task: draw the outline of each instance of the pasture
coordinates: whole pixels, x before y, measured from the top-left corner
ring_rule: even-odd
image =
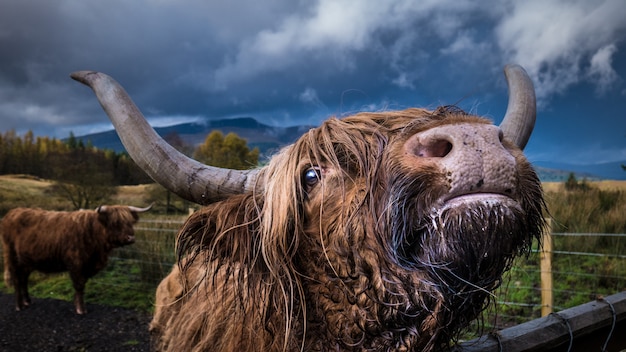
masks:
[[[586,190],[566,191],[562,183],[545,183],[546,200],[552,217],[553,244],[554,310],[558,311],[588,302],[599,296],[606,296],[626,290],[626,216],[626,181],[589,182],[591,188]],[[87,283],[85,297],[87,304],[99,304],[117,306],[152,312],[155,290],[158,283],[169,271],[174,261],[174,246],[177,229],[183,224],[186,214],[163,216],[163,205],[157,201],[154,210],[141,216],[136,228],[136,244],[114,250],[107,267]],[[487,329],[505,327],[525,322],[540,317],[542,307],[540,287],[539,248],[528,257],[518,259],[512,271],[506,276],[501,288],[495,294],[494,299],[498,304],[486,313],[484,322]],[[59,210],[71,210],[71,203],[67,200],[51,195],[51,182],[26,176],[4,175],[0,177],[0,217],[11,208],[22,206]],[[36,302],[36,298],[56,298],[71,301],[73,290],[67,274],[45,275],[36,273],[31,276],[30,291]],[[151,202],[147,185],[118,187],[111,203],[144,206]],[[7,293],[13,292],[0,283],[0,291]]]

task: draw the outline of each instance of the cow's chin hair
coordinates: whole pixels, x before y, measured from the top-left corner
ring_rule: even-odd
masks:
[[[533,238],[537,236],[537,228],[530,228],[524,210],[514,201],[509,199],[504,201],[489,201],[457,202],[432,209],[429,215],[421,219],[419,223],[410,224],[411,212],[415,209],[405,209],[394,224],[406,224],[394,231],[395,254],[397,262],[405,271],[413,272],[420,287],[416,289],[431,297],[420,297],[422,301],[433,314],[438,326],[433,326],[434,330],[447,325],[446,333],[453,333],[467,327],[488,305],[492,296],[491,292],[500,285],[503,273],[509,269],[514,258],[529,251]]]
[[[454,207],[445,206],[440,209],[435,209],[411,229],[410,233],[402,234],[404,245],[399,248],[404,265],[414,266],[418,269],[432,268],[435,273],[450,273],[440,278],[444,279],[451,275],[450,280],[444,280],[445,284],[457,286],[457,281],[468,281],[477,285],[484,280],[492,279],[494,273],[501,272],[509,266],[510,260],[528,247],[532,240],[529,236],[533,231],[526,232],[524,213],[520,207],[501,202],[475,202],[470,204],[460,204]]]

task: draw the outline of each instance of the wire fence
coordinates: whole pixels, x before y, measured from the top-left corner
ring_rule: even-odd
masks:
[[[546,233],[553,246],[547,253],[545,248],[536,248],[529,257],[518,259],[512,269],[505,277],[502,287],[496,291],[496,307],[488,312],[487,322],[497,329],[503,328],[522,323],[538,318],[550,312],[556,312],[620,292],[626,291],[626,234],[570,233]],[[540,267],[541,257],[550,256],[552,266],[548,269]],[[545,296],[551,297],[550,301],[545,301]]]
[[[157,284],[167,275],[176,262],[175,249],[175,244],[176,236],[184,221],[184,217],[166,217],[162,218],[140,219],[135,228],[135,233],[136,241],[134,245],[118,248],[111,258],[113,260],[128,260],[133,261],[139,267],[141,275],[141,280],[150,286]]]
[[[562,233],[551,233],[554,244],[551,254],[553,258],[551,274],[554,284],[551,290],[554,298],[550,308],[558,311],[588,302],[602,296],[606,296],[626,290],[626,234]],[[153,296],[159,282],[168,274],[175,262],[175,244],[176,234],[184,222],[184,217],[160,217],[141,219],[135,227],[136,239],[135,244],[117,249],[111,254],[108,266],[94,278],[101,281],[99,290],[108,291],[135,290],[143,292],[125,292],[130,295],[137,294]],[[527,257],[518,259],[510,272],[506,274],[501,286],[494,294],[493,302],[497,303],[487,311],[483,320],[486,325],[498,329],[507,327],[532,320],[541,316],[542,307],[546,306],[546,302],[542,302],[542,291],[546,290],[541,281],[540,257],[544,254],[539,247]],[[122,270],[129,280],[138,284],[131,289],[116,280],[106,280],[113,275],[118,275]],[[87,286],[87,294],[90,293],[91,279]]]

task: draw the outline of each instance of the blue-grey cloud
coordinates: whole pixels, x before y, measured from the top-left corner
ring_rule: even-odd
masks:
[[[78,134],[107,125],[107,120],[90,91],[67,78],[71,71],[86,69],[104,71],[122,83],[148,117],[156,122],[251,115],[271,124],[316,124],[330,114],[341,115],[363,110],[377,110],[459,103],[463,107],[499,120],[506,101],[506,88],[501,71],[506,62],[521,63],[533,77],[540,102],[540,118],[535,140],[541,151],[529,147],[529,153],[541,154],[550,143],[550,133],[573,117],[557,114],[572,96],[580,103],[582,91],[589,91],[587,107],[622,104],[624,87],[626,24],[621,0],[580,0],[478,1],[463,0],[417,1],[405,0],[373,1],[305,1],[271,0],[267,1],[135,0],[85,1],[0,0],[0,118],[3,130],[13,129],[64,138],[71,130]],[[593,143],[596,153],[615,159],[624,154],[625,123],[609,116],[615,110],[605,109],[595,117],[595,126],[582,131],[566,129],[568,139],[585,134],[591,137],[607,132],[607,139],[617,140],[611,147]]]

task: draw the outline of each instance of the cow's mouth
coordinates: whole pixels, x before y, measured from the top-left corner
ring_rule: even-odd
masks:
[[[431,204],[429,215],[421,219],[410,227],[400,226],[393,234],[397,236],[393,241],[398,244],[397,249],[400,263],[408,267],[418,267],[426,263],[441,265],[455,271],[459,270],[464,271],[469,266],[483,270],[497,262],[497,267],[502,268],[500,261],[507,257],[511,257],[527,244],[528,234],[517,229],[524,228],[524,214],[523,207],[519,201],[506,194],[498,192],[476,192],[443,196]],[[412,209],[405,212],[401,219],[410,219]],[[467,280],[475,274],[463,274]]]
[[[470,193],[451,195],[442,198],[439,209],[439,211],[444,211],[455,208],[463,207],[467,207],[471,208],[480,205],[484,207],[490,208],[495,206],[499,206],[509,208],[514,208],[521,210],[520,203],[506,194],[497,192],[482,192],[480,193]]]

